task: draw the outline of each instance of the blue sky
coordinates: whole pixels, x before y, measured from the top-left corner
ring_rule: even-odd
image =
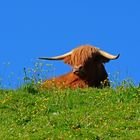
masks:
[[[123,79],[127,77],[132,77],[137,85],[140,80],[140,76],[139,72],[140,68],[139,64],[140,56],[140,1],[138,0],[91,0],[72,0],[68,1],[64,0],[40,0],[42,1],[30,0],[15,0],[11,1],[6,0],[0,2],[0,74],[1,84],[6,87],[10,86],[15,88],[18,84],[17,77],[22,79],[23,75],[23,68],[33,67],[34,63],[38,57],[43,56],[53,56],[57,55],[62,54],[80,45],[89,44],[94,45],[104,50],[113,54],[117,54],[120,53],[121,55],[119,59],[115,61],[111,61],[105,65],[107,72],[112,74],[119,72],[120,79]],[[67,72],[71,70],[69,66],[66,65],[61,62],[43,61],[43,63],[48,64],[53,64],[55,68],[55,75],[59,75]]]

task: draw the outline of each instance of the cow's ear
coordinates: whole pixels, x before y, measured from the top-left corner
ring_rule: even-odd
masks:
[[[100,55],[96,55],[95,60],[99,62],[106,63],[110,61],[111,60],[105,57]]]
[[[63,60],[64,62],[65,63],[71,65],[72,65],[71,55],[66,56]]]
[[[100,58],[102,63],[106,63],[110,61],[111,60],[103,56],[99,56],[102,58]]]

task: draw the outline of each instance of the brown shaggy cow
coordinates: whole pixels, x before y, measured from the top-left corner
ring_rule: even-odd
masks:
[[[120,55],[115,56],[101,50],[93,46],[87,45],[82,45],[84,46],[80,46],[65,54],[60,56],[52,57],[42,57],[38,59],[51,60],[62,60],[67,64],[71,65],[73,69],[72,72],[70,72],[61,76],[50,79],[45,81],[42,85],[43,88],[47,88],[53,86],[53,85],[57,87],[64,88],[69,87],[74,89],[80,87],[78,88],[93,87],[109,86],[108,74],[107,73],[104,67],[104,63],[109,62],[109,60],[113,60],[118,58],[119,56]]]

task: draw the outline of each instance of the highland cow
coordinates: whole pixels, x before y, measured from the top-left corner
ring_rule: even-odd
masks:
[[[72,71],[68,73],[45,81],[42,85],[43,88],[49,88],[53,86],[59,87],[62,88],[66,88],[68,87],[73,89],[77,88],[94,87],[98,87],[109,86],[110,84],[108,79],[108,75],[105,69],[104,64],[105,63],[111,61],[109,60],[114,60],[118,58],[119,56],[119,54],[115,56],[99,49],[93,46],[87,45],[82,45],[84,46],[80,46],[67,53],[66,54],[54,57],[42,57],[38,59],[49,60],[62,60],[65,62],[64,63],[68,64],[72,67]]]

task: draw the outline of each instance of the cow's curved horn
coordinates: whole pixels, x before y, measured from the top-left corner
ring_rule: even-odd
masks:
[[[99,49],[98,51],[101,55],[110,60],[118,59],[117,58],[121,55],[119,54],[117,55],[113,55]]]
[[[41,57],[38,59],[49,60],[62,60],[66,57],[72,54],[73,51],[71,51],[69,52],[59,56],[51,57]]]

